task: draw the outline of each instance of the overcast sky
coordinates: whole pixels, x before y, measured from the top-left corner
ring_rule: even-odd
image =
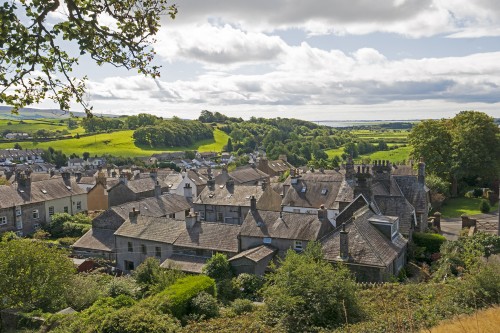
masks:
[[[90,60],[82,59],[80,68],[74,70],[77,75],[88,75],[91,101],[96,112],[123,114],[149,112],[168,117],[174,115],[186,118],[196,118],[201,110],[206,109],[244,118],[252,116],[291,117],[314,120],[379,119],[415,119],[449,117],[461,110],[475,109],[500,118],[500,1],[496,0],[309,0],[305,1],[267,0],[178,0],[178,17],[173,21],[166,17],[158,36],[156,62],[162,65],[161,78],[155,81],[111,66],[97,67]]]

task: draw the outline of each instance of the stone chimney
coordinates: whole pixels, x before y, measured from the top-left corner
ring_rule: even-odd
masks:
[[[372,167],[373,180],[377,181],[383,184],[386,188],[390,188],[390,179],[392,168],[390,161],[379,160],[375,160]]]
[[[51,179],[55,174],[55,173],[54,169],[51,168],[49,172]]]
[[[371,186],[372,184],[371,179],[371,175],[369,171],[369,167],[363,165],[362,167],[358,166],[357,171],[355,175],[356,183],[354,189],[354,197],[356,197],[362,193],[366,200],[371,201],[372,194]]]
[[[64,181],[66,182],[70,180],[70,173],[67,171],[63,171],[65,172],[61,172],[61,175]]]
[[[266,180],[262,180],[261,185],[262,190],[265,191],[267,187],[267,182]]]
[[[229,191],[231,188],[231,191],[234,187],[234,180],[232,178],[228,178],[226,182],[226,186]]]
[[[346,228],[345,223],[342,224],[342,229],[340,232],[340,254],[339,259],[343,261],[348,261],[349,259],[349,250],[348,231],[347,232],[345,228]]]
[[[119,177],[119,182],[125,185],[129,184],[128,183],[128,178],[126,174],[125,173],[121,173]]]
[[[320,221],[325,222],[323,221],[327,220],[327,210],[326,210],[324,205],[321,205],[317,212],[318,218]]]
[[[280,218],[284,217],[283,216],[283,211],[284,205],[281,205],[280,210]]]
[[[425,164],[422,158],[421,158],[419,163],[418,164],[418,183],[422,185],[425,185]]]
[[[161,186],[158,180],[157,179],[155,183],[154,194],[156,198],[157,198],[161,196],[162,192]]]
[[[191,199],[191,201],[193,197],[191,184],[190,183],[186,183],[183,189],[184,189],[184,197],[187,199]]]
[[[346,162],[345,169],[346,171],[345,176],[346,180],[353,180],[355,175],[354,162],[352,158],[352,156],[349,156]]]
[[[140,211],[135,209],[135,207],[133,207],[131,212],[129,212],[129,219],[131,223],[137,223],[137,217],[140,213]]]
[[[255,196],[252,195],[250,199],[250,208],[252,212],[256,211],[257,210],[257,206],[256,205],[257,201],[255,197]]]
[[[212,172],[212,168],[209,166],[207,169],[207,175],[210,180],[213,176]]]
[[[154,180],[156,181],[157,179],[157,170],[156,168],[152,168],[150,171],[150,177]]]
[[[96,178],[96,183],[101,185],[106,186],[107,182],[107,179],[104,172],[101,170],[100,169]]]
[[[82,173],[81,172],[77,172],[76,171],[75,176],[77,183],[79,183],[82,177]]]
[[[198,221],[198,213],[196,213],[190,212],[185,218],[186,227],[187,229],[191,229]]]

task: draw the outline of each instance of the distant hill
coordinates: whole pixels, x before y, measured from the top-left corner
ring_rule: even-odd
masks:
[[[61,109],[46,109],[28,108],[24,108],[20,110],[18,114],[13,114],[10,112],[12,108],[8,106],[0,106],[0,118],[3,119],[24,120],[29,119],[38,119],[42,118],[47,119],[54,118],[58,119],[70,117],[70,112],[59,110]],[[84,117],[87,115],[83,112],[72,112],[73,115],[77,117]],[[117,117],[116,115],[102,114],[103,116],[108,117]]]

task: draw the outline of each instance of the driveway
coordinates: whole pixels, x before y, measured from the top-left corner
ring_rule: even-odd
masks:
[[[446,237],[447,240],[457,240],[461,230],[461,218],[441,218],[441,227],[442,235]],[[469,217],[478,221],[478,224],[483,224],[498,225],[498,212],[493,212],[493,213],[473,215]]]

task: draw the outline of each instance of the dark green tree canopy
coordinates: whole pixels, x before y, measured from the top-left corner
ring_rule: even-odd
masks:
[[[71,77],[71,71],[78,64],[80,55],[88,54],[99,65],[107,63],[117,67],[134,68],[140,73],[153,77],[159,76],[159,67],[150,65],[155,53],[151,46],[154,41],[153,36],[159,31],[161,15],[168,15],[173,19],[178,11],[175,5],[167,5],[167,0],[118,0],[96,1],[68,0],[21,0],[19,1],[4,1],[0,8],[0,102],[13,106],[14,112],[25,106],[34,104],[46,98],[54,100],[62,110],[68,110],[73,97],[90,114],[91,108],[84,99],[85,89],[85,81]],[[56,19],[48,14],[55,13],[66,16],[62,19]],[[62,48],[73,44],[75,52],[69,52]],[[110,28],[109,21],[114,22]]]

